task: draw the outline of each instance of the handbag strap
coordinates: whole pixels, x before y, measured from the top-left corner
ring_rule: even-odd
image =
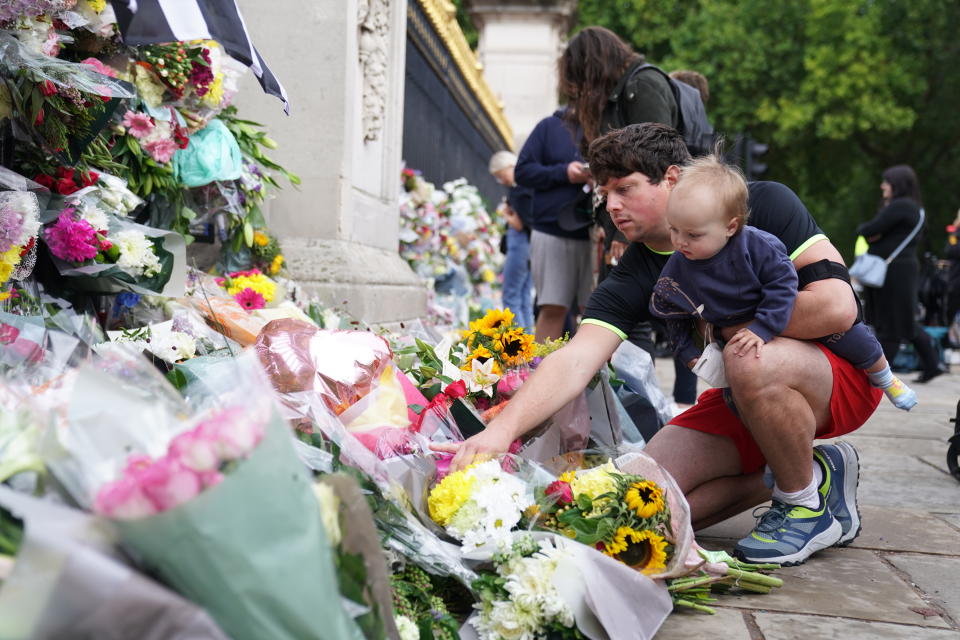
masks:
[[[904,240],[888,257],[884,262],[889,265],[915,236],[920,230],[923,224],[925,216],[925,210],[921,207],[919,214],[919,220],[917,225],[909,235]]]

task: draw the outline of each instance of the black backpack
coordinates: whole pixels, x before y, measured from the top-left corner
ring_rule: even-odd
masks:
[[[635,74],[646,69],[652,69],[661,74],[670,85],[677,105],[680,123],[677,128],[683,137],[692,156],[706,155],[712,151],[715,137],[714,130],[707,117],[706,111],[699,90],[691,85],[674,79],[661,69],[649,63],[645,63],[634,68],[630,78]],[[623,126],[633,123],[624,123]]]

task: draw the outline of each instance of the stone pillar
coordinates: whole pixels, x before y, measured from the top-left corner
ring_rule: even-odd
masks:
[[[468,10],[479,31],[478,55],[483,66],[485,78],[504,105],[504,110],[513,130],[515,145],[518,149],[539,120],[553,112],[558,104],[558,86],[556,65],[572,21],[576,0],[468,0]]]
[[[280,101],[263,93],[250,73],[245,77],[236,101],[242,117],[263,123],[281,147],[272,153],[280,164],[303,179],[298,189],[286,184],[265,209],[270,228],[280,237],[290,276],[329,304],[344,304],[351,314],[373,324],[422,317],[426,310],[426,286],[398,255],[399,210],[406,20],[406,3],[402,0],[238,0],[252,41],[286,89],[291,105],[290,117],[284,115]]]

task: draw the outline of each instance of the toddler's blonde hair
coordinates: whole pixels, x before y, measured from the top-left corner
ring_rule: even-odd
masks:
[[[747,183],[739,167],[725,163],[715,153],[692,160],[682,167],[681,175],[674,189],[679,192],[699,187],[707,189],[718,199],[727,220],[736,219],[738,223],[738,233],[746,223],[749,216]]]

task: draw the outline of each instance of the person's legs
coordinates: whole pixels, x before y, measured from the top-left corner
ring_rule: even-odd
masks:
[[[540,306],[536,324],[535,338],[536,342],[541,343],[548,339],[556,339],[562,336],[568,309],[564,306],[544,304]]]
[[[879,342],[866,324],[858,322],[845,332],[823,337],[817,341],[825,345],[830,351],[851,363],[856,367],[867,372],[873,386],[882,389],[889,399],[900,409],[909,410],[917,404],[916,393],[892,372]]]
[[[911,342],[914,347],[918,357],[918,362],[921,374],[915,381],[922,383],[927,382],[945,372],[941,364],[938,352],[934,345],[931,337],[922,328],[918,323],[914,323],[914,330]]]
[[[778,337],[765,344],[762,357],[738,357],[729,350],[724,351],[725,372],[740,416],[774,473],[779,487],[785,492],[795,492],[807,487],[812,480],[812,442],[818,430],[829,422],[833,379],[830,362],[814,344]]]
[[[532,306],[530,294],[529,243],[525,232],[508,228],[507,233],[507,252],[503,267],[503,304],[514,313],[516,324],[522,326],[528,331],[533,330],[532,313]]]
[[[673,388],[673,393],[674,401],[679,405],[692,405],[696,402],[698,378],[686,365],[674,357],[673,361],[675,373],[675,378]]]

